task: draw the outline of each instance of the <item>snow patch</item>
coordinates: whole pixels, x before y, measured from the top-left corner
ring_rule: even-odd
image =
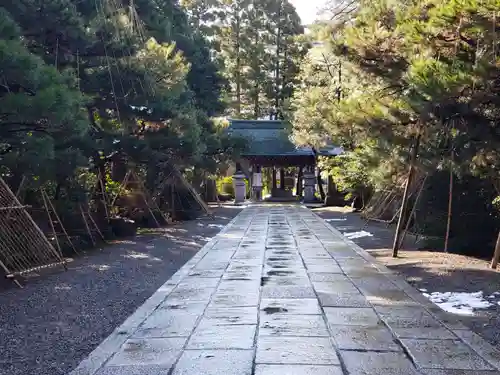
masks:
[[[325,219],[325,220],[327,223],[337,221],[345,221],[348,219],[346,218],[333,218],[329,219]]]
[[[485,309],[494,305],[491,302],[486,300],[482,291],[479,291],[474,293],[456,292],[445,292],[423,293],[423,295],[438,306],[445,311],[455,314],[473,316],[476,309]]]
[[[208,224],[209,229],[210,228],[215,228],[222,229],[226,226],[225,225],[219,224]]]
[[[370,233],[365,231],[360,231],[356,232],[346,232],[342,234],[348,239],[353,239],[365,237],[371,237],[374,235]]]

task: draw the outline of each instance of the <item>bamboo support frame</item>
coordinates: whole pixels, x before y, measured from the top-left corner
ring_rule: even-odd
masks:
[[[76,254],[78,254],[78,252],[76,248],[72,242],[70,237],[65,228],[57,212],[48,195],[44,189],[41,189],[42,198],[44,196],[45,196],[44,200],[45,202],[46,208],[47,210],[47,202],[50,207],[62,231],[71,247]],[[47,211],[49,216],[49,220],[51,221],[51,225],[53,226],[51,218],[49,211]],[[54,235],[57,239],[57,234],[54,229]],[[59,241],[57,241],[58,243],[59,248],[60,248]],[[62,250],[61,253],[62,255]]]
[[[84,213],[83,209],[81,205],[79,205],[79,207],[82,219],[85,226],[90,239],[94,247],[96,246],[96,243],[92,234]]]
[[[19,282],[15,280],[15,276],[55,265],[63,265],[66,269],[66,263],[63,257],[52,245],[47,239],[42,231],[17,198],[4,181],[0,177],[0,207],[12,207],[10,218],[6,215],[0,215],[0,234],[2,237],[0,244],[0,268],[4,270],[7,277],[12,278],[20,286]]]

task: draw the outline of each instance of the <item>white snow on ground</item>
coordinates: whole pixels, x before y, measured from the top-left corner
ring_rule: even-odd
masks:
[[[332,218],[330,219],[324,219],[327,223],[339,221],[345,221],[348,219],[346,218]]]
[[[442,293],[438,292],[430,293],[421,293],[445,311],[456,314],[473,316],[475,310],[488,308],[494,305],[493,303],[485,299],[482,290],[474,293],[456,292],[448,292]],[[497,292],[486,298],[495,297],[497,294],[500,295],[500,293]],[[499,306],[500,302],[498,302]]]
[[[209,229],[210,228],[215,228],[222,229],[226,226],[225,225],[219,224],[208,224]]]
[[[353,239],[365,237],[371,237],[374,235],[370,233],[365,231],[359,231],[357,232],[347,232],[343,233],[344,236],[349,239]]]

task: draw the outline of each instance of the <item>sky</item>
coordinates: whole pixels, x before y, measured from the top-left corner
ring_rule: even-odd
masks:
[[[316,15],[319,10],[326,2],[326,0],[289,0],[296,8],[297,12],[301,19],[303,24],[310,24],[316,19]]]

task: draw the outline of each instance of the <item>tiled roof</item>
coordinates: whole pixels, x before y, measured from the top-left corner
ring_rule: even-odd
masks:
[[[312,149],[308,147],[297,147],[290,139],[290,131],[282,121],[262,120],[241,120],[231,119],[228,129],[228,133],[247,139],[248,143],[248,148],[243,156],[306,156],[313,157],[314,153]],[[341,149],[334,146],[320,149],[318,155],[337,155]]]

